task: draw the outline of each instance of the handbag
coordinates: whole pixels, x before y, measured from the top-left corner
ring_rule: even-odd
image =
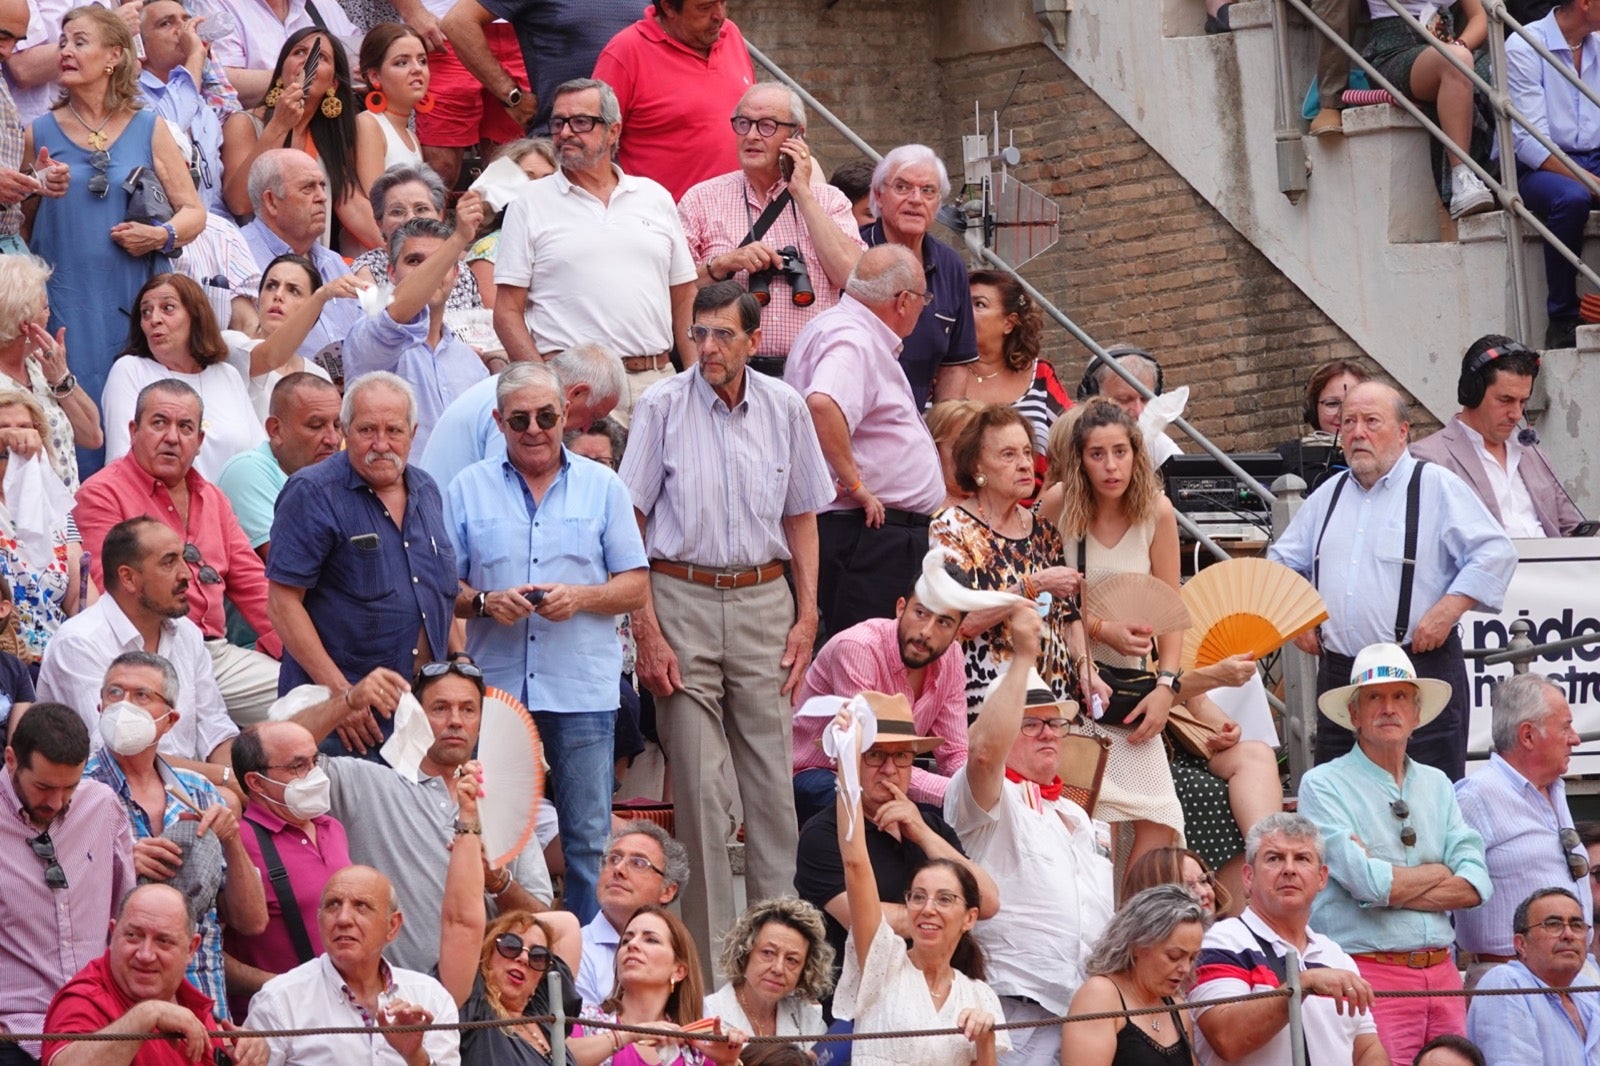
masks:
[[[171,221],[175,213],[164,187],[155,171],[151,167],[139,166],[132,171],[121,187],[128,195],[128,202],[124,217],[124,221],[158,226]],[[170,252],[158,252],[170,258],[176,258],[181,252],[175,248]]]

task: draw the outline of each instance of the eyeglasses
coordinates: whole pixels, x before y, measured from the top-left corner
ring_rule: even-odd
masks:
[[[304,777],[315,765],[316,759],[302,756],[286,764],[268,764],[263,768],[271,770],[285,770],[295,777]]]
[[[664,878],[668,877],[666,872],[641,855],[624,853],[613,851],[604,856],[602,862],[603,868],[612,869],[625,864],[633,871],[641,873],[647,870],[652,871]]]
[[[1409,848],[1415,845],[1417,838],[1415,829],[1408,824],[1404,824],[1409,817],[1409,807],[1405,800],[1401,799],[1391,802],[1390,809],[1394,817],[1402,822],[1400,837],[1402,845]]]
[[[1062,717],[1049,718],[1031,717],[1024,717],[1020,727],[1021,733],[1025,736],[1036,738],[1048,732],[1050,736],[1057,737],[1064,736],[1072,720]]]
[[[693,325],[686,330],[688,337],[698,345],[710,339],[714,340],[719,347],[725,347],[731,343],[737,335],[734,330],[718,327],[710,327],[699,325]]]
[[[896,180],[889,185],[890,190],[896,195],[902,197],[908,197],[915,195],[922,200],[937,200],[940,195],[940,188],[935,185],[917,185],[901,180]]]
[[[531,415],[525,411],[518,411],[504,417],[504,422],[514,433],[526,433],[531,425],[536,425],[541,431],[547,431],[555,427],[561,419],[561,412],[553,408],[545,407]]]
[[[906,905],[914,909],[920,909],[926,906],[931,900],[936,909],[946,911],[965,906],[965,900],[953,892],[945,891],[939,891],[931,896],[925,891],[921,889],[914,889],[906,893],[905,898]]]
[[[914,296],[921,300],[923,304],[931,304],[935,297],[931,290],[926,289],[917,291],[907,289],[896,292],[896,298],[902,295],[909,294]]]
[[[915,758],[915,752],[908,750],[896,750],[892,751],[878,748],[871,748],[861,754],[861,760],[867,766],[876,768],[883,766],[887,761],[891,761],[896,768],[903,768],[911,766]]]
[[[173,706],[163,693],[143,687],[129,688],[121,685],[111,684],[103,686],[102,695],[106,702],[112,703],[126,700],[142,706],[151,702],[158,702],[168,707]]]
[[[1567,827],[1560,830],[1559,839],[1572,881],[1580,881],[1591,872],[1590,864],[1585,855],[1576,853],[1572,850],[1580,846],[1582,840],[1574,827]]]
[[[110,184],[108,174],[111,158],[108,151],[103,149],[92,152],[88,158],[89,165],[97,172],[90,177],[87,186],[89,192],[99,198],[103,198],[108,194]]]
[[[204,562],[203,557],[198,547],[192,543],[185,543],[183,550],[182,558],[186,564],[197,567],[197,577],[202,584],[209,585],[214,585],[222,583],[222,579],[219,573],[215,568]]]
[[[1568,930],[1580,938],[1585,936],[1592,926],[1581,918],[1573,918],[1564,920],[1558,917],[1553,916],[1530,926],[1527,931],[1537,928],[1542,929],[1554,936],[1559,936],[1563,930]]]
[[[503,958],[513,961],[525,956],[529,967],[534,970],[542,972],[549,970],[552,964],[552,954],[548,948],[537,945],[526,945],[516,933],[507,932],[496,938],[494,944],[495,952]]]
[[[44,874],[46,886],[54,890],[69,888],[65,871],[59,862],[54,844],[48,832],[42,832],[36,837],[29,839],[28,843],[34,852],[45,864]]]
[[[1325,411],[1339,411],[1342,407],[1343,399],[1326,399],[1318,401],[1318,406]]]
[[[753,127],[761,136],[767,138],[773,137],[780,127],[793,129],[798,128],[798,124],[793,122],[786,122],[770,118],[751,119],[744,116],[735,116],[731,118],[730,123],[735,133],[741,137],[747,135]]]
[[[574,133],[581,134],[589,133],[598,125],[605,125],[604,121],[601,116],[579,114],[568,116],[551,116],[549,123],[552,134],[559,134],[563,128],[570,128]]]

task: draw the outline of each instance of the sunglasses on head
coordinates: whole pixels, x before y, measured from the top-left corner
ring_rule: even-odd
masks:
[[[527,432],[531,423],[543,431],[553,429],[560,421],[561,413],[553,408],[546,407],[533,414],[523,411],[517,411],[505,417],[505,424],[516,433]]]
[[[496,938],[494,945],[496,953],[507,960],[514,961],[525,956],[529,968],[542,972],[546,971],[552,966],[552,954],[548,948],[537,945],[526,945],[516,933],[508,932]]]
[[[219,573],[215,568],[204,562],[203,557],[198,547],[192,543],[185,543],[182,556],[184,562],[189,565],[198,567],[197,576],[201,583],[207,585],[221,584],[222,580]]]
[[[455,673],[463,677],[476,681],[482,681],[484,676],[480,668],[472,663],[463,661],[435,661],[423,665],[419,671],[419,678],[432,679],[441,677],[449,673]]]

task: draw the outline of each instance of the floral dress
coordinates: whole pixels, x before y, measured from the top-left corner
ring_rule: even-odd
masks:
[[[15,611],[19,619],[22,648],[19,657],[28,662],[38,662],[43,656],[46,644],[65,620],[65,600],[70,584],[68,544],[81,542],[75,522],[69,514],[52,532],[53,556],[45,569],[40,570],[27,565],[20,554],[14,523],[8,510],[0,503],[0,575],[10,586]]]

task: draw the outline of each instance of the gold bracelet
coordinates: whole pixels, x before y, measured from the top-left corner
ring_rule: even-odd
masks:
[[[347,686],[343,695],[342,700],[346,707],[353,710],[354,706],[350,701],[350,696],[353,690],[353,686]]]

